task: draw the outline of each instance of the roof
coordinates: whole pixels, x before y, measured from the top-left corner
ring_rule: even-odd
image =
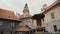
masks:
[[[0,18],[8,19],[12,20],[16,20],[19,21],[19,20],[12,11],[7,10],[3,9],[0,9]]]
[[[42,13],[46,13],[50,11],[48,10],[50,10],[59,6],[60,6],[60,0],[58,0],[56,1],[46,8],[45,7],[45,11]]]
[[[21,27],[16,30],[17,31],[29,31],[31,30],[27,27]]]
[[[25,14],[24,12],[24,14],[19,17],[22,18],[27,18],[32,16],[28,13]]]

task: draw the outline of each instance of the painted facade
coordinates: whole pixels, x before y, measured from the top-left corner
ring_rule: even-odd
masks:
[[[19,24],[21,21],[16,17],[14,13],[8,10],[2,9],[0,9],[0,34],[15,34],[17,27],[18,29]]]
[[[59,33],[60,31],[60,1],[56,1],[56,2],[52,4],[49,8],[47,8],[45,12],[42,12],[45,14],[44,23],[42,20],[42,27],[45,27],[46,31],[48,31],[50,33]]]

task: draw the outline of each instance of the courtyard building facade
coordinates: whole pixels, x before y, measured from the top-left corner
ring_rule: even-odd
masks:
[[[16,27],[20,25],[17,25],[21,22],[15,15],[14,13],[8,10],[2,9],[0,9],[0,34],[14,34],[16,30],[18,27]]]
[[[12,11],[7,10],[3,9],[0,9],[0,34],[33,34],[35,32],[36,26],[36,20],[34,20],[30,17],[32,17],[29,12],[29,9],[27,3],[26,3],[23,10],[23,14],[21,15],[16,16],[18,15],[14,15],[16,14]]]
[[[42,20],[42,27],[45,27],[46,31],[50,33],[59,33],[60,31],[60,0],[59,0],[55,2],[51,5],[47,7],[43,13],[45,14],[44,23]]]

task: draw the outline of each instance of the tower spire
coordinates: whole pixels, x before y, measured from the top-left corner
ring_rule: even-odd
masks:
[[[23,13],[29,13],[29,11],[28,4],[26,3],[24,8]]]
[[[27,0],[25,6],[29,6],[27,4]]]
[[[27,3],[24,5],[27,6]]]

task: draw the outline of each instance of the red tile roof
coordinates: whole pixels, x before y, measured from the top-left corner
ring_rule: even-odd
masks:
[[[19,22],[19,20],[12,11],[7,10],[3,9],[0,9],[0,18],[9,19],[14,20],[18,20]]]
[[[21,27],[16,30],[17,31],[29,31],[31,30],[27,27]]]
[[[48,10],[54,9],[52,8],[60,6],[60,0],[57,0],[57,1],[51,4],[51,5],[47,7],[43,13],[46,13],[50,11]]]

